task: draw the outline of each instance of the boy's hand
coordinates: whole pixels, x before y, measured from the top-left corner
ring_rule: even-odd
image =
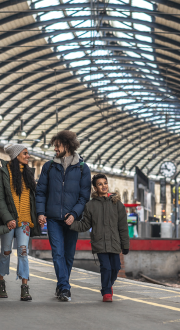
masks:
[[[43,229],[44,227],[45,222],[46,224],[46,216],[42,215],[39,215],[38,218],[38,222],[41,228]]]
[[[123,255],[127,255],[129,253],[129,249],[122,249],[122,251]]]
[[[64,222],[68,225],[70,226],[74,221],[74,217],[70,214],[67,214],[66,213]]]

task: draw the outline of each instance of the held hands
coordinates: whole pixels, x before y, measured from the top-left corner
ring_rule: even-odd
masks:
[[[16,228],[16,221],[14,220],[12,220],[8,222],[7,225],[8,228],[11,232],[11,230]]]
[[[44,228],[44,224],[46,223],[46,216],[42,215],[39,215],[38,218],[38,222],[41,228]]]
[[[68,225],[70,226],[74,221],[74,216],[70,215],[72,214],[67,214],[66,213],[64,222]]]

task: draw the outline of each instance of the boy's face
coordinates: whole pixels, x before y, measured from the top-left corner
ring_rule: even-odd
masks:
[[[96,187],[94,187],[95,191],[97,192],[100,197],[103,196],[107,197],[108,189],[108,183],[106,179],[102,178],[101,178],[97,180],[96,183]]]

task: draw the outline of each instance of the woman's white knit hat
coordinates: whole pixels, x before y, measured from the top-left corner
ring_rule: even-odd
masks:
[[[4,147],[4,151],[10,156],[11,160],[15,159],[21,152],[22,151],[27,148],[25,145],[21,144],[17,144],[9,143],[10,144],[6,144]]]

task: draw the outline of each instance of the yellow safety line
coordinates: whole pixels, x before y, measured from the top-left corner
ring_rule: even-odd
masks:
[[[164,321],[163,324],[173,323],[180,322],[180,319],[175,319],[177,320]]]
[[[132,283],[124,281],[119,278],[117,279],[119,283],[120,282],[124,284],[124,286],[127,285],[133,285],[147,288],[147,289],[149,288],[162,291],[171,292],[175,293],[180,295],[180,291],[179,293],[176,291],[171,290],[167,289],[153,287],[149,286],[136,283]],[[54,266],[40,262],[39,262],[29,259],[29,261],[33,263],[37,263],[43,265],[47,265],[47,266],[55,268],[54,267]],[[93,274],[88,274],[83,272],[79,272],[75,270],[71,270],[81,274],[86,275],[86,274],[90,276],[93,276]]]
[[[48,266],[54,268],[54,267],[55,266],[51,265],[41,262],[39,262],[34,260],[28,259],[30,261],[28,262],[35,263]]]
[[[176,296],[165,297],[161,297],[157,299],[165,299],[176,298],[176,297],[180,298],[179,295],[174,295]]]
[[[127,296],[120,295],[114,294],[114,296],[119,298],[128,300],[145,304],[153,306],[167,309],[180,312],[180,308],[175,307],[171,306],[164,305],[151,302],[141,300],[141,299],[127,297]],[[99,290],[90,288],[88,287],[83,287],[78,285],[72,284],[71,285],[72,287],[81,289],[95,292],[99,293]],[[38,278],[49,281],[57,282],[57,280],[52,279],[44,277],[38,276],[39,275],[30,274],[30,276]],[[12,267],[10,267],[10,269],[16,271],[16,269]]]
[[[175,291],[168,289],[161,288],[157,287],[153,287],[141,284],[128,282],[121,280],[123,279],[117,278],[117,281],[123,283],[125,285],[133,285],[148,288],[146,289],[150,288],[156,290],[170,292],[172,292],[180,295],[180,292]],[[30,262],[39,264],[48,266],[54,268],[54,266],[47,264],[44,263],[39,261],[40,262],[33,260],[29,259]],[[88,274],[84,272],[80,272],[76,270],[71,270],[81,274],[86,275],[92,276],[94,274]],[[17,256],[16,250],[15,252],[14,250],[14,254]]]
[[[144,287],[147,289],[150,288],[156,290],[164,291],[168,292],[172,292],[180,295],[180,292],[171,290],[169,289],[165,289],[156,287],[152,287],[148,285],[149,286],[145,285],[143,285],[136,283],[138,282],[134,283],[126,282],[122,280],[121,280],[118,278],[117,280],[120,282],[124,283],[122,284],[127,283],[127,285],[133,285],[137,286]]]

